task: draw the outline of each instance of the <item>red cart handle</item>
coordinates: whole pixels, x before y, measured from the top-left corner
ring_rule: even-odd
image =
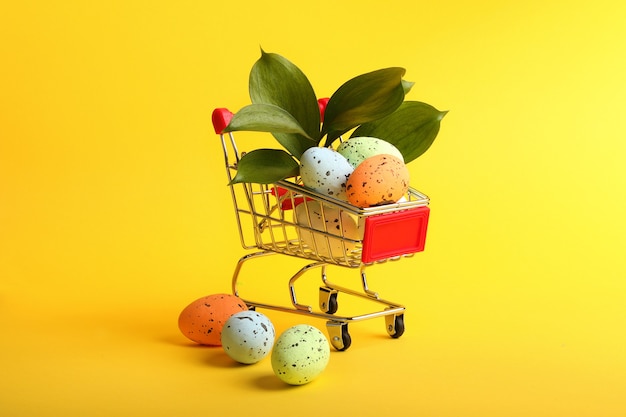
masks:
[[[212,121],[214,129],[216,134],[221,134],[228,125],[233,117],[234,114],[226,108],[215,108],[212,114]],[[320,111],[321,121],[323,122],[326,106],[330,98],[319,98],[318,101],[318,106]]]
[[[327,104],[329,100],[329,98],[319,98],[318,101],[319,111],[320,109],[321,122],[325,121],[324,120],[324,117]]]
[[[212,121],[216,134],[221,134],[230,122],[234,114],[225,108],[216,108],[212,114]]]

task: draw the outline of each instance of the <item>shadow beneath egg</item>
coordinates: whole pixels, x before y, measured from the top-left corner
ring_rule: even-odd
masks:
[[[209,345],[202,345],[191,342],[183,342],[175,344],[185,349],[194,362],[199,362],[203,365],[220,368],[235,368],[249,366],[237,362],[228,356],[221,346]]]
[[[171,345],[176,346],[192,349],[209,349],[220,348],[220,346],[209,345],[205,345],[197,343],[185,338],[174,336],[164,337],[157,339],[159,342],[164,343]]]
[[[287,384],[278,378],[273,374],[268,374],[266,375],[262,375],[255,379],[253,379],[251,383],[256,387],[268,391],[281,391],[295,389],[299,386]]]
[[[203,358],[204,363],[213,367],[226,368],[237,368],[250,366],[248,365],[239,363],[235,361],[224,352],[221,347],[217,347],[217,349],[211,349]]]

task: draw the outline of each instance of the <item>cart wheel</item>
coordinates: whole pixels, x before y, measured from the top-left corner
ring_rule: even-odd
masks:
[[[331,321],[327,321],[327,327],[330,338],[330,342],[334,348],[338,351],[345,351],[350,347],[351,343],[351,337],[348,331],[348,324],[339,322]]]
[[[387,330],[388,334],[393,338],[398,338],[403,335],[405,330],[404,321],[404,314],[400,314],[398,315],[394,315],[386,316],[386,320]]]
[[[337,312],[338,308],[338,300],[337,302],[338,295],[338,291],[327,287],[320,287],[319,297],[319,301],[320,309],[325,313],[329,314],[333,314]]]

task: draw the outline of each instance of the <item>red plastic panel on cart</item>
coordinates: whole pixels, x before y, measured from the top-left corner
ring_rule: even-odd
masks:
[[[296,206],[304,201],[304,197],[300,197],[292,198],[288,197],[283,200],[280,198],[287,194],[290,191],[281,187],[272,187],[270,193],[275,196],[278,194],[279,199],[281,202],[281,210],[289,210],[293,209],[294,204]],[[311,200],[313,199],[307,196],[307,200]]]
[[[428,206],[424,206],[413,209],[371,216],[366,218],[361,262],[366,263],[382,260],[396,256],[418,252],[424,250],[428,221],[430,210]]]

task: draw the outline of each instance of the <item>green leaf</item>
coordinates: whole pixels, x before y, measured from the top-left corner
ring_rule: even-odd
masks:
[[[407,81],[403,79],[402,82],[404,93],[405,96],[409,93],[413,86],[414,86],[415,82],[413,82]]]
[[[415,159],[427,151],[434,141],[439,131],[441,121],[448,111],[440,111],[428,104],[415,101],[405,101],[394,113],[381,119],[361,125],[353,132],[352,137],[363,136],[369,136],[379,138],[391,143],[397,147],[403,155],[406,164]]]
[[[301,155],[308,149],[312,147],[317,146],[318,142],[316,139],[315,141],[300,134],[294,133],[284,133],[272,132],[272,134],[278,142],[294,156],[298,159],[300,159]]]
[[[306,134],[278,132],[277,139],[284,146],[288,142],[288,149],[298,158],[305,149],[318,144],[320,137],[320,114],[316,95],[312,86],[305,74],[296,66],[284,57],[273,53],[267,53],[262,50],[262,55],[252,68],[249,78],[249,91],[252,103],[269,104],[280,107],[292,115],[302,127]]]
[[[244,107],[234,114],[228,125],[223,132],[242,131],[278,132],[282,133],[297,133],[306,137],[307,134],[293,116],[283,109],[275,105],[263,104],[252,104]]]
[[[404,101],[404,89],[402,78],[405,72],[404,68],[392,67],[360,75],[344,83],[329,99],[325,112],[324,123],[322,127],[322,136],[327,134],[326,146],[330,145],[337,138],[351,129],[361,124],[376,120],[392,113]]]
[[[283,150],[262,148],[264,149],[257,149],[243,155],[237,165],[237,172],[230,184],[245,182],[267,184],[276,182],[285,178],[298,175],[299,171],[299,164],[293,157]]]

